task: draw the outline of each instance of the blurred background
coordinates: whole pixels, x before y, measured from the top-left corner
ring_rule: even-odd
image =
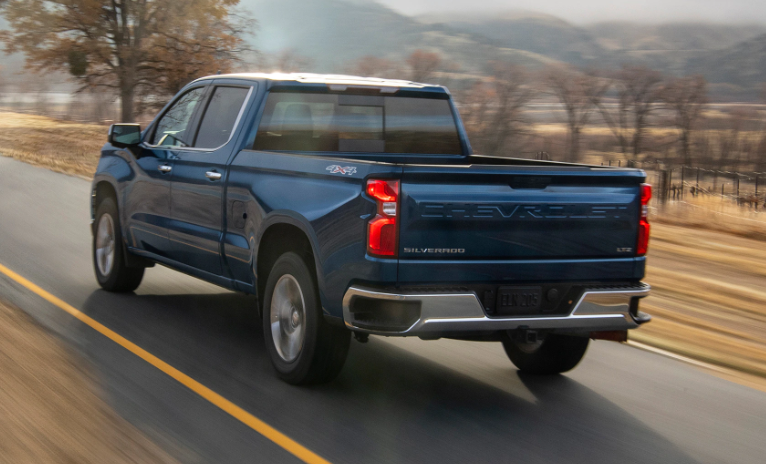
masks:
[[[766,377],[765,298],[759,288],[747,299],[730,285],[743,281],[742,272],[760,279],[766,275],[766,257],[753,250],[760,244],[742,244],[741,253],[719,254],[729,260],[730,275],[712,264],[716,253],[700,253],[700,242],[684,256],[678,256],[690,235],[703,230],[729,234],[704,242],[730,247],[736,238],[766,240],[766,8],[751,0],[714,1],[650,0],[617,7],[607,0],[574,3],[565,1],[429,0],[159,0],[147,3],[127,0],[125,10],[97,2],[53,0],[25,0],[0,0],[0,36],[7,52],[0,59],[0,148],[6,155],[87,177],[94,172],[106,125],[119,120],[146,123],[182,87],[195,78],[219,72],[318,72],[402,79],[446,85],[454,95],[476,154],[644,168],[656,191],[651,213],[655,223],[683,229],[654,228],[654,258],[649,279],[659,291],[650,301],[661,320],[637,335],[640,339],[662,328],[662,320],[707,332],[688,336],[687,342],[698,345],[711,334],[732,338],[728,355],[718,347],[704,355],[700,346],[683,346],[684,353],[723,363],[721,356],[739,358],[739,367]],[[694,259],[699,260],[688,284],[678,285],[679,273],[666,267]],[[668,328],[650,341],[678,351],[679,331]],[[699,267],[715,269],[714,282],[700,281]],[[732,294],[726,302],[701,299]],[[743,342],[748,342],[748,360],[743,361]],[[50,138],[66,139],[65,150]],[[724,302],[729,314],[721,316]],[[743,311],[744,304],[758,309]]]
[[[652,231],[647,280],[655,290],[642,309],[654,316],[653,322],[630,334],[635,342],[735,372],[737,381],[766,391],[766,109],[766,8],[760,0],[649,0],[629,3],[608,1],[456,0],[125,0],[118,2],[76,0],[0,0],[0,41],[6,53],[0,55],[0,154],[88,179],[94,173],[108,123],[136,121],[145,126],[178,90],[195,78],[220,72],[307,72],[348,74],[410,80],[447,86],[455,98],[475,154],[643,168],[655,189],[651,209]]]

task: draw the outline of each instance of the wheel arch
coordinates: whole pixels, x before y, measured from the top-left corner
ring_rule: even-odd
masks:
[[[259,301],[262,305],[264,298],[264,291],[270,269],[279,257],[286,252],[291,251],[297,252],[307,260],[307,265],[312,271],[320,296],[320,300],[324,300],[322,266],[319,257],[317,240],[306,218],[298,217],[292,212],[284,212],[282,213],[273,213],[263,222],[254,255],[255,284]],[[325,302],[320,301],[323,307]]]
[[[91,196],[91,231],[94,236],[97,225],[96,220],[96,210],[101,201],[106,198],[113,198],[117,208],[119,223],[123,244],[122,248],[123,254],[127,267],[141,267],[145,268],[154,266],[154,262],[142,257],[134,255],[127,250],[127,246],[128,235],[126,234],[124,212],[120,203],[118,191],[115,180],[108,176],[98,176],[94,179]]]
[[[91,223],[92,225],[91,230],[94,234],[96,225],[95,220],[96,208],[104,198],[110,197],[114,199],[118,208],[118,212],[122,214],[119,202],[117,191],[113,181],[105,177],[101,177],[103,178],[94,180],[91,195]]]

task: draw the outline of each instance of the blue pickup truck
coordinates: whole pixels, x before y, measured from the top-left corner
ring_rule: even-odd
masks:
[[[107,291],[128,292],[138,288],[146,268],[158,263],[229,289],[256,295],[267,349],[278,376],[293,384],[321,383],[333,379],[342,369],[352,336],[364,343],[370,334],[501,342],[512,363],[525,372],[550,375],[572,369],[583,358],[590,339],[626,340],[628,331],[651,319],[638,309],[639,299],[647,295],[650,287],[642,282],[649,234],[646,207],[652,193],[641,170],[473,155],[454,102],[444,87],[397,80],[309,74],[233,74],[204,77],[187,85],[143,132],[136,124],[113,124],[92,185],[93,262],[98,283]]]

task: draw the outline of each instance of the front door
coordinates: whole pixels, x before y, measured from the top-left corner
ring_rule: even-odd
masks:
[[[222,276],[221,242],[224,206],[223,201],[227,162],[234,148],[233,136],[251,88],[244,86],[217,85],[210,90],[206,105],[199,119],[200,123],[190,147],[175,153],[171,191],[171,218],[169,231],[172,259],[197,269]]]
[[[204,96],[205,86],[191,89],[178,97],[159,119],[156,127],[139,146],[131,150],[135,158],[134,171],[134,178],[127,188],[125,200],[125,217],[127,241],[130,247],[146,251],[164,257],[169,257],[171,248],[168,236],[171,206],[170,207],[171,191],[170,184],[175,157],[173,150],[180,147],[193,122],[193,117]]]

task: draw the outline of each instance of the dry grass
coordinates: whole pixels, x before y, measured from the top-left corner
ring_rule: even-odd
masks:
[[[0,112],[0,154],[59,172],[91,178],[95,172],[98,162],[101,148],[106,141],[107,127],[95,124],[86,124],[63,121],[41,116],[7,112]]]
[[[695,197],[689,195],[682,201],[671,201],[659,207],[652,208],[651,220],[658,223],[682,226],[697,229],[707,229],[759,240],[766,240],[766,210],[760,204],[758,209],[746,206],[738,206],[733,198],[716,196],[701,196]]]
[[[10,463],[76,463],[80,464],[125,463],[169,463],[175,461],[112,410],[98,395],[92,378],[77,357],[24,313],[0,302],[0,402],[0,461]]]
[[[642,309],[653,315],[655,320],[630,335],[635,340],[700,360],[750,373],[766,379],[766,249],[761,242],[714,231],[661,224],[654,224],[648,262],[647,280],[653,287],[652,295],[642,302]]]

